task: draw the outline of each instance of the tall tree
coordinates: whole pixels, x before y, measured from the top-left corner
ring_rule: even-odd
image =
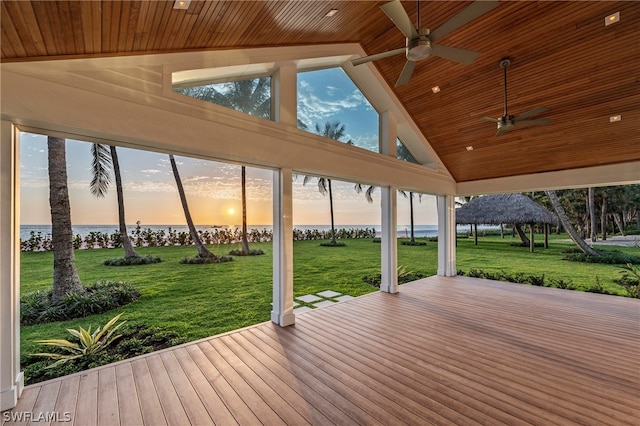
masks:
[[[315,126],[316,133],[322,136],[335,140],[339,140],[345,136],[346,127],[338,121],[331,122],[327,121],[322,128],[317,122]],[[324,195],[328,192],[329,196],[330,206],[331,234],[331,245],[337,245],[334,220],[332,185],[331,179],[322,177],[318,177],[318,189],[321,194]],[[303,185],[305,185],[312,180],[315,176],[304,176]]]
[[[71,292],[83,292],[83,287],[77,272],[74,255],[70,205],[68,192],[65,139],[48,136],[48,168],[50,192],[49,199],[52,227],[52,239],[54,259],[54,270],[52,298],[55,302]]]
[[[207,249],[201,241],[198,233],[194,225],[189,209],[185,193],[173,154],[169,154],[169,158],[179,194],[181,202],[189,230],[197,250],[199,257],[204,258],[216,258],[216,256]]]
[[[410,191],[408,194],[404,191],[400,190],[400,194],[409,199],[410,207],[410,244],[414,244],[416,243],[415,239],[414,228],[414,216],[413,199],[414,193]],[[421,202],[421,200],[422,194],[418,194],[419,201]]]
[[[226,83],[187,88],[178,90],[185,95],[220,105],[255,116],[268,119],[271,117],[271,97],[270,78],[264,77],[254,79],[242,80]],[[241,165],[242,217],[242,252],[246,253],[250,252],[247,235],[246,204],[246,167]]]
[[[592,242],[597,242],[597,230],[595,210],[595,188],[589,186],[588,191],[588,208],[590,236]]]
[[[94,143],[91,148],[92,154],[92,160],[91,169],[93,177],[90,186],[91,193],[98,198],[104,197],[108,190],[109,185],[111,181],[109,171],[113,168],[116,184],[116,188],[118,207],[119,229],[123,246],[125,253],[125,258],[135,258],[139,257],[135,250],[127,233],[122,182],[118,157],[116,147],[107,145]]]
[[[562,205],[559,200],[555,191],[549,190],[550,191],[545,191],[550,202],[564,228],[577,246],[586,254],[593,256],[599,256],[598,252],[588,245],[579,235],[569,220]]]

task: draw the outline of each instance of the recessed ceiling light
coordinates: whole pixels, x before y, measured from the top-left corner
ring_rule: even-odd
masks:
[[[434,94],[437,93],[439,93],[441,89],[440,88],[440,87],[436,85],[437,86],[432,87],[431,89]]]
[[[331,9],[330,11],[329,9],[329,13],[328,11],[325,16],[328,17],[332,17],[339,11],[336,9]]]
[[[188,8],[190,4],[191,0],[175,0],[174,4],[173,9],[188,9]]]
[[[469,151],[471,151],[475,148],[472,146],[466,146],[466,150]]]
[[[618,22],[620,19],[620,12],[616,12],[616,13],[610,15],[605,18],[605,26]]]
[[[616,115],[610,116],[610,122],[617,122],[621,121],[621,115],[620,114]]]

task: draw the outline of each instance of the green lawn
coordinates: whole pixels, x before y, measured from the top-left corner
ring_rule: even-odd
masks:
[[[235,257],[233,262],[204,265],[181,265],[178,260],[196,255],[194,247],[159,247],[138,249],[138,253],[162,256],[163,263],[129,267],[105,267],[100,263],[105,259],[122,255],[122,249],[76,250],[76,261],[81,280],[86,284],[106,280],[131,282],[142,292],[141,298],[127,306],[104,314],[62,322],[24,327],[21,333],[22,354],[37,352],[36,339],[67,338],[65,328],[103,324],[117,313],[124,312],[123,319],[136,323],[167,328],[193,340],[265,321],[270,318],[272,291],[272,247],[270,243],[250,244],[265,251],[265,256]],[[595,285],[597,276],[607,289],[624,295],[624,290],[611,281],[620,276],[619,268],[614,265],[572,263],[562,260],[562,251],[574,245],[553,240],[567,236],[552,236],[551,248],[529,253],[528,248],[510,247],[511,237],[482,237],[477,247],[471,239],[458,239],[457,267],[466,272],[472,268],[494,271],[521,272],[555,278],[570,279],[581,289]],[[369,239],[346,240],[346,247],[320,247],[318,241],[298,241],[294,243],[294,290],[296,296],[328,290],[356,296],[377,290],[361,281],[363,276],[380,272],[380,245]],[[21,293],[51,287],[53,257],[51,252],[21,254]],[[425,246],[398,246],[398,264],[406,266],[408,271],[431,275],[437,271],[437,243],[430,242]],[[236,246],[211,247],[215,254],[224,254]],[[612,247],[627,253],[640,255],[640,248]]]

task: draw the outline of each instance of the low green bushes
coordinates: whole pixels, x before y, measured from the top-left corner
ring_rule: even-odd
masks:
[[[599,255],[597,256],[592,256],[584,253],[575,247],[564,252],[565,254],[564,260],[576,262],[611,264],[640,264],[640,257],[633,255],[624,253],[618,250],[596,250]]]
[[[103,262],[103,265],[108,266],[127,266],[140,265],[153,264],[162,262],[161,258],[157,256],[146,255],[146,256],[115,258],[108,259]]]
[[[70,293],[63,298],[55,302],[51,300],[52,290],[39,290],[25,294],[21,298],[20,305],[21,325],[30,325],[78,318],[105,312],[130,303],[140,297],[140,292],[129,283],[105,281],[84,287],[84,291],[77,293]]]
[[[233,261],[233,257],[229,256],[208,256],[204,257],[196,256],[194,257],[184,258],[180,260],[180,264],[211,264],[228,262]]]
[[[117,338],[103,334],[101,339],[94,339],[110,344],[93,345],[94,350],[87,350],[79,356],[75,356],[60,363],[60,357],[65,357],[70,352],[60,345],[47,345],[51,355],[44,358],[36,354],[25,355],[21,357],[21,363],[25,376],[25,384],[31,384],[74,373],[158,350],[184,343],[188,340],[173,331],[169,331],[159,327],[150,327],[140,324],[134,324],[122,322],[110,330],[118,330],[119,334]],[[81,350],[89,346],[81,344],[80,338],[76,337],[67,342],[72,345],[77,345]],[[51,339],[52,342],[64,342],[58,339]],[[110,328],[106,324],[102,331],[106,331]],[[111,320],[118,319],[120,314]],[[51,359],[58,360],[52,363]]]
[[[231,250],[228,255],[235,256],[249,256],[264,255],[265,253],[263,250],[259,249],[251,249],[247,252],[246,252],[241,249],[234,249],[236,250]]]

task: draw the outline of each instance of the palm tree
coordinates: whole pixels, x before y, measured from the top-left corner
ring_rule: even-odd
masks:
[[[322,177],[318,177],[318,189],[321,194],[324,195],[328,192],[329,196],[330,206],[331,232],[331,240],[330,245],[337,245],[334,220],[333,200],[331,179]],[[318,123],[315,124],[316,133],[322,136],[336,140],[340,140],[345,134],[345,125],[337,121],[331,122],[327,121],[322,129]],[[312,180],[315,176],[304,176],[303,185],[305,185]]]
[[[409,245],[416,245],[414,234],[414,217],[413,200],[414,192],[409,192],[408,196],[405,191],[399,190],[400,194],[409,199],[410,207],[410,238]],[[422,194],[418,194],[419,201],[421,201]]]
[[[266,77],[255,79],[241,80],[220,85],[216,84],[180,89],[180,93],[199,99],[220,105],[255,116],[268,119],[271,117],[271,106],[270,79]],[[247,236],[246,205],[246,167],[241,165],[242,207],[242,251],[245,255],[250,253],[249,245]]]
[[[599,256],[598,252],[591,247],[580,237],[568,218],[564,209],[557,196],[555,191],[549,190],[550,191],[545,191],[549,200],[557,215],[560,221],[570,237],[583,253],[593,256]]]
[[[49,200],[52,226],[52,240],[54,255],[54,270],[52,300],[56,301],[73,292],[83,292],[83,287],[77,272],[72,241],[73,237],[67,179],[65,139],[48,136],[48,168],[50,192]]]
[[[118,206],[119,224],[119,230],[125,254],[125,259],[138,258],[139,256],[136,252],[127,233],[122,182],[117,152],[115,146],[109,146],[107,150],[107,145],[94,143],[92,146],[92,160],[91,169],[93,177],[90,186],[91,193],[98,198],[104,197],[106,195],[110,182],[110,176],[109,171],[112,166],[115,177]]]
[[[188,206],[187,200],[174,157],[172,154],[169,154],[169,158],[179,194],[184,213],[191,236],[198,252],[198,256],[202,258],[218,258],[214,254],[209,251],[200,240],[199,235],[194,225]]]

